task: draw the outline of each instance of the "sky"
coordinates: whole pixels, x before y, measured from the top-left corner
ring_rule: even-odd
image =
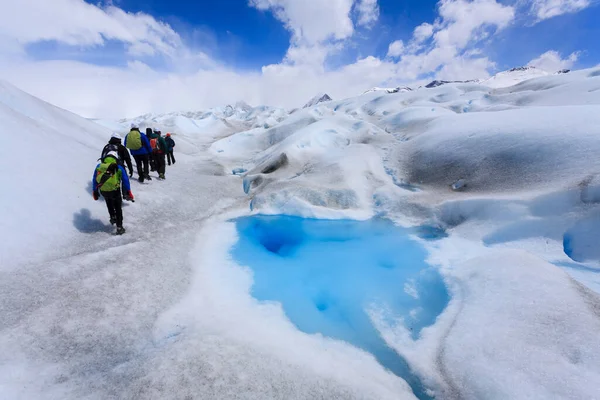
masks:
[[[0,0],[0,78],[51,103],[89,118],[119,119],[154,112],[197,110],[243,101],[253,105],[267,105],[291,109],[302,105],[318,93],[326,93],[335,99],[355,96],[375,86],[394,87],[402,85],[417,86],[433,79],[459,80],[484,78],[516,66],[531,65],[553,72],[563,68],[578,69],[592,67],[600,64],[600,0],[195,0],[111,0],[95,1],[73,0]]]

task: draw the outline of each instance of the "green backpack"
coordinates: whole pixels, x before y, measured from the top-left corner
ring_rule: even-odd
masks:
[[[118,165],[111,157],[109,162],[102,162],[97,169],[96,178],[95,178],[98,185],[98,190],[102,191],[107,192],[115,191],[120,189],[121,179],[121,171],[118,167]]]
[[[126,141],[126,146],[128,149],[135,150],[139,150],[142,146],[141,134],[140,132],[136,130],[131,130],[127,136]]]

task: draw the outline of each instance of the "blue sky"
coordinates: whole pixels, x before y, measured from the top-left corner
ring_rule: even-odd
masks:
[[[372,86],[394,86],[404,84],[418,84],[431,79],[458,79],[483,78],[512,67],[529,64],[549,70],[592,67],[600,63],[600,32],[598,0],[220,0],[216,1],[140,0],[29,0],[20,2],[0,0],[0,73],[2,77],[49,101],[88,116],[129,116],[144,112],[202,108],[239,100],[291,108],[299,105],[318,92],[327,92],[335,98],[358,94]],[[161,96],[146,95],[154,100],[114,102],[132,90],[154,92],[160,89]]]
[[[183,36],[189,45],[204,50],[217,59],[241,69],[259,69],[263,66],[279,62],[284,57],[289,46],[291,35],[272,13],[258,10],[248,5],[248,0],[197,1],[141,0],[119,0],[112,3],[127,11],[147,13],[168,23]],[[499,70],[525,64],[539,55],[549,50],[555,50],[564,55],[581,51],[577,67],[588,67],[600,63],[600,46],[598,42],[600,35],[600,7],[590,7],[578,13],[568,13],[533,24],[531,16],[521,15],[514,26],[500,34],[485,47],[489,54],[493,54]],[[424,22],[433,22],[436,18],[438,0],[378,0],[380,15],[377,25],[368,29],[361,29],[345,52],[337,58],[339,65],[361,56],[372,55],[385,58],[390,42],[399,39],[409,41],[414,27]],[[514,4],[514,1],[504,1],[500,3]],[[46,58],[53,54],[45,54]],[[92,4],[98,3],[87,0]],[[107,61],[96,60],[100,63]]]

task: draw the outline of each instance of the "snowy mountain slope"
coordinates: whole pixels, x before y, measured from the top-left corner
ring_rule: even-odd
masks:
[[[386,160],[384,166],[396,181],[442,189],[459,179],[466,178],[472,190],[506,190],[543,188],[548,186],[561,187],[578,182],[600,169],[600,160],[593,154],[598,154],[600,143],[591,127],[600,125],[596,110],[600,102],[600,92],[593,89],[600,84],[597,77],[589,76],[590,70],[576,73],[536,79],[522,83],[527,90],[517,87],[490,92],[478,84],[451,84],[429,89],[383,96],[373,92],[353,99],[328,103],[317,110],[294,114],[294,120],[305,121],[301,126],[287,122],[268,131],[250,131],[237,134],[213,145],[213,151],[220,157],[236,154],[240,160],[253,155],[257,165],[284,152],[294,164],[285,168],[285,174],[294,188],[307,167],[314,170],[315,164],[339,164],[331,161],[335,153],[319,151],[321,142],[329,150],[371,153],[375,151]],[[262,184],[257,188],[255,200],[259,201],[274,175],[262,173]],[[272,193],[265,196],[281,196],[281,185],[286,185],[282,175]],[[351,128],[340,130],[342,120],[347,120]],[[333,127],[324,128],[324,122],[331,119]],[[320,142],[306,142],[313,134]],[[356,193],[359,186],[345,188]],[[525,103],[527,108],[517,109]],[[378,175],[372,169],[369,174]],[[579,107],[583,103],[590,107]],[[380,143],[374,147],[371,142]]]
[[[245,103],[239,102],[233,106],[219,107],[203,111],[178,112],[163,114],[147,114],[131,119],[124,119],[119,121],[97,120],[94,121],[114,131],[126,134],[129,130],[131,123],[136,123],[143,130],[148,127],[159,130],[164,134],[168,132],[172,133],[176,139],[178,150],[188,155],[195,154],[208,143],[220,138],[226,137],[234,133],[251,129],[266,129],[277,124],[287,118],[288,114],[285,110],[263,106],[257,107],[252,107]]]
[[[392,94],[390,93],[407,92],[412,91],[412,89],[408,87],[402,87],[388,88],[374,87],[364,92],[363,94],[365,94],[373,92],[386,92]]]
[[[529,66],[527,67],[522,67],[514,68],[510,70],[501,72],[488,79],[481,81],[481,84],[493,88],[503,88],[512,86],[527,80],[551,75],[551,73],[535,67]]]
[[[88,184],[102,148],[111,136],[109,131],[83,118],[51,105],[25,93],[5,82],[0,82],[0,128],[5,144],[0,150],[3,172],[0,177],[0,186],[4,188],[0,205],[5,214],[0,220],[0,227],[4,235],[0,245],[1,265],[7,267],[18,261],[31,260],[41,257],[58,244],[78,233],[73,224],[74,214],[88,207],[91,194]]]
[[[57,166],[66,179],[56,184],[61,196],[54,196],[54,182],[36,180],[23,172],[7,183],[29,201],[9,199],[5,226],[18,227],[33,206],[35,215],[51,217],[52,226],[26,226],[21,252],[34,257],[32,248],[47,239],[59,252],[40,249],[39,261],[11,259],[0,275],[0,393],[6,398],[41,398],[182,397],[213,399],[228,397],[306,399],[489,398],[598,398],[600,273],[598,217],[600,213],[600,72],[597,68],[530,79],[506,88],[493,88],[477,83],[453,83],[406,92],[372,92],[291,113],[240,104],[204,112],[142,116],[137,122],[175,133],[194,150],[167,171],[167,181],[133,186],[137,201],[125,208],[126,237],[107,236],[104,204],[92,201],[85,187],[94,165],[82,166],[102,145],[109,131],[15,91],[15,109],[2,105],[0,124],[25,134],[14,142],[27,149],[41,135],[56,137],[45,124],[58,124],[68,140],[78,138],[76,132],[89,129],[89,146],[51,147],[66,152],[69,166]],[[307,301],[293,305],[340,330],[349,329],[352,311],[366,314],[366,342],[383,341],[385,358],[352,341],[353,336],[329,335],[317,329],[304,330],[288,311],[291,290],[282,289],[288,298],[260,300],[256,289],[314,280],[301,261],[311,243],[315,259],[340,264],[330,254],[335,246],[361,247],[355,237],[369,230],[369,222],[354,232],[347,221],[337,221],[348,236],[339,237],[325,229],[296,231],[286,224],[264,234],[259,223],[251,223],[247,240],[261,251],[255,261],[237,259],[244,234],[234,222],[258,214],[378,221],[385,218],[406,229],[406,240],[423,248],[423,259],[394,242],[388,254],[374,254],[372,267],[359,274],[352,263],[337,265],[352,280],[340,299],[331,295],[347,284],[321,270],[318,288],[307,284]],[[424,303],[402,315],[391,312],[393,305],[358,301],[362,283],[381,273],[393,292]],[[398,263],[406,269],[421,261],[442,277],[436,281],[424,271],[403,283],[390,274]],[[274,266],[273,259],[299,274],[258,280]],[[431,316],[431,322],[417,329],[413,321],[441,299],[442,308]],[[50,201],[40,203],[38,188],[28,183],[36,181]],[[405,370],[390,367],[389,357],[407,364]],[[127,130],[130,119],[104,125]],[[6,150],[2,162],[20,162]],[[374,231],[376,243],[384,241],[386,232]],[[64,223],[71,224],[81,232],[76,238]],[[384,287],[363,287],[383,296]],[[465,182],[460,191],[450,189],[457,180]],[[81,199],[63,197],[81,190]]]
[[[424,86],[424,87],[428,89],[434,88],[445,85],[450,84],[471,83],[479,83],[479,81],[477,80],[457,81],[435,80]]]
[[[299,126],[289,120],[270,131],[246,131],[214,143],[210,151],[231,169],[244,169],[243,185],[254,213],[297,215],[305,217],[365,219],[384,215],[403,225],[423,224],[450,234],[431,247],[432,261],[444,267],[446,277],[464,289],[453,290],[454,302],[417,341],[407,338],[403,327],[381,320],[377,327],[389,343],[446,396],[472,398],[496,394],[499,398],[562,397],[568,391],[573,398],[595,397],[600,376],[600,361],[585,343],[600,344],[591,333],[599,320],[593,309],[600,305],[600,298],[586,289],[572,289],[573,277],[599,293],[600,260],[593,249],[600,246],[600,229],[585,221],[595,220],[600,210],[600,142],[596,127],[600,126],[600,72],[595,69],[529,79],[511,87],[492,90],[478,83],[453,83],[406,93],[386,94],[374,92],[350,99],[329,102],[294,115]],[[531,340],[538,341],[545,325],[565,321],[577,332],[573,338],[539,352],[527,349]],[[542,299],[546,294],[545,284],[564,299],[562,308],[551,310],[541,305],[530,311],[529,323],[519,323],[518,310],[530,295]],[[482,303],[502,316],[498,326],[516,326],[493,341],[487,336],[475,336],[479,322],[493,327],[492,321],[482,322],[487,312]],[[541,379],[547,371],[533,368],[554,357],[563,364],[551,371],[554,378],[569,370],[569,379],[561,384],[552,379]],[[480,359],[475,355],[487,350],[503,355],[514,343],[526,359]],[[572,369],[562,354],[573,346],[586,362]],[[499,284],[509,276],[519,282],[519,295],[514,299],[513,286]],[[460,179],[467,183],[460,193],[451,191],[450,185]],[[522,262],[538,271],[522,275],[518,267]],[[476,289],[483,284],[496,288],[493,294]],[[474,349],[470,357],[461,356],[466,343]],[[536,282],[535,274],[545,274],[550,281]],[[576,308],[583,314],[578,319],[569,317]],[[515,369],[527,369],[527,374],[515,376]],[[551,340],[560,341],[565,332],[560,331]],[[474,280],[473,274],[486,274],[482,281]],[[529,253],[519,254],[509,251],[516,247]],[[501,383],[512,380],[520,382],[511,386]],[[469,379],[477,368],[478,380]],[[506,376],[500,383],[493,376]],[[465,298],[463,290],[473,294]]]
[[[317,105],[323,103],[328,102],[332,100],[330,96],[328,94],[322,93],[317,95],[307,102],[303,107],[304,108],[309,108]]]
[[[2,197],[3,211],[2,258],[0,283],[0,398],[55,399],[161,397],[199,397],[210,400],[241,395],[251,398],[284,398],[379,399],[414,398],[405,382],[384,369],[370,354],[344,343],[299,332],[274,307],[256,304],[244,284],[251,281],[250,272],[217,261],[215,249],[225,249],[236,236],[222,225],[247,210],[247,201],[236,176],[224,176],[212,158],[202,152],[167,169],[167,181],[131,185],[137,202],[124,204],[126,235],[114,238],[103,201],[94,202],[87,188],[97,155],[110,132],[92,123],[29,96],[9,86],[4,86],[0,116],[3,132],[19,132],[6,137],[7,143],[30,150],[31,156],[44,163],[3,178],[2,184],[15,189],[16,196]],[[1,160],[3,172],[22,161],[6,150]],[[59,180],[41,179],[39,175],[57,176]],[[19,112],[4,103],[9,98]],[[184,300],[190,295],[193,305]],[[35,147],[40,141],[48,146]]]

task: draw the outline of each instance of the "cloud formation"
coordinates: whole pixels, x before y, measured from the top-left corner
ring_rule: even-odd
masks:
[[[265,104],[293,108],[303,104],[316,93],[326,92],[334,98],[354,96],[373,86],[409,84],[435,78],[446,79],[486,78],[494,67],[494,62],[485,56],[484,47],[490,36],[515,24],[515,8],[497,0],[439,0],[437,18],[415,26],[412,37],[392,39],[386,54],[364,56],[339,67],[331,68],[328,61],[332,56],[345,53],[357,33],[376,26],[380,11],[378,0],[248,0],[249,6],[274,15],[292,34],[287,54],[280,62],[264,66],[259,71],[241,71],[212,58],[200,50],[190,48],[171,26],[145,13],[129,13],[110,3],[104,6],[90,4],[80,0],[0,0],[0,77],[7,79],[23,89],[52,103],[88,117],[118,118],[152,112],[200,109],[244,100],[251,104]],[[29,57],[27,45],[50,41],[100,52],[112,42],[123,43],[123,62],[117,66],[104,66],[73,60],[37,60]],[[578,60],[575,53],[563,60],[558,53],[550,51],[531,62],[543,66],[570,66]]]
[[[575,63],[578,60],[579,54],[577,51],[571,54],[566,58],[562,59],[561,55],[556,51],[551,50],[541,55],[528,63],[529,66],[533,66],[547,71],[552,72],[558,71],[564,69],[568,69],[572,68]]]
[[[339,40],[350,37],[354,31],[354,26],[350,14],[354,0],[330,0],[326,1],[318,0],[250,0],[248,4],[260,10],[271,11],[293,34],[293,41],[315,44],[331,38]],[[364,2],[369,0],[361,0]]]
[[[531,0],[531,11],[537,18],[540,21],[558,16],[564,14],[578,12],[590,6],[592,2],[589,0]]]

